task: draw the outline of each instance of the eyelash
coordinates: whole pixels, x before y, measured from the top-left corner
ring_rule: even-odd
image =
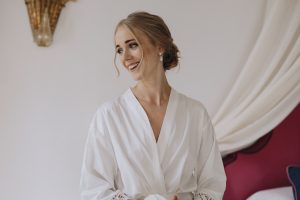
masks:
[[[138,44],[134,42],[132,44],[131,42],[128,46],[130,47],[128,48],[134,49],[138,47]],[[120,48],[119,49],[118,48],[116,52],[118,53],[116,54],[120,54],[124,51]]]
[[[134,42],[135,43],[130,43],[129,46],[130,48],[134,48],[138,47],[138,44]]]

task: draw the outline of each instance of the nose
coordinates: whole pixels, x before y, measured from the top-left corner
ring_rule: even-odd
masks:
[[[130,60],[132,57],[131,52],[130,54],[130,50],[129,52],[126,48],[126,51],[125,49],[122,56],[122,60],[127,61],[125,60]]]

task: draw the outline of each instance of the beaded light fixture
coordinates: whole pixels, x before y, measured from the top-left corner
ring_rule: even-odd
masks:
[[[27,9],[29,17],[31,27],[34,40],[37,44],[39,46],[45,46],[43,47],[49,46],[52,42],[54,33],[61,11],[67,2],[72,0],[25,0],[25,2]]]

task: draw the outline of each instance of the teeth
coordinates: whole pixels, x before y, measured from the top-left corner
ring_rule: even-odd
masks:
[[[136,63],[131,65],[130,64],[129,69],[132,70],[140,63]]]

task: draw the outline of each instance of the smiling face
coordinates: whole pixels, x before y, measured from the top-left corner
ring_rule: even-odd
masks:
[[[156,73],[163,71],[162,63],[159,59],[159,54],[163,50],[157,46],[159,45],[154,45],[144,33],[138,30],[135,30],[135,36],[126,25],[122,25],[118,27],[116,32],[115,37],[116,52],[120,60],[123,65],[129,72],[132,76],[134,80],[141,80],[150,77]]]

